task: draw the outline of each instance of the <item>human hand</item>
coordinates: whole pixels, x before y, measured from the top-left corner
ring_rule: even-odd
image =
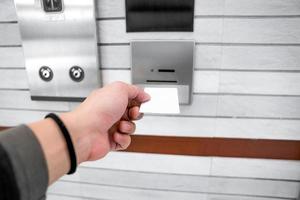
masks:
[[[93,91],[83,103],[78,106],[74,111],[60,115],[69,130],[74,144],[79,163],[86,161],[96,160],[102,158],[111,150],[122,150],[128,147],[131,141],[130,135],[135,131],[135,125],[133,121],[141,119],[142,115],[139,111],[139,106],[146,101],[150,100],[150,96],[136,86],[131,85],[120,82],[115,82],[100,89]]]

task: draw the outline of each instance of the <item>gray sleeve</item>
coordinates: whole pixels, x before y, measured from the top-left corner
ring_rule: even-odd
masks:
[[[2,145],[4,149],[7,153],[12,165],[20,195],[20,200],[36,200],[45,199],[45,195],[48,185],[48,171],[46,161],[41,147],[37,139],[30,129],[27,126],[23,125],[0,133],[0,145]]]

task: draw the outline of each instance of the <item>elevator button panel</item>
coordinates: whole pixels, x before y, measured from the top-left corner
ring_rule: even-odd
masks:
[[[22,48],[24,53],[25,65],[29,83],[29,87],[32,100],[75,101],[82,101],[95,89],[101,87],[101,82],[100,71],[98,61],[97,34],[95,12],[95,0],[15,0],[15,2],[22,41]]]

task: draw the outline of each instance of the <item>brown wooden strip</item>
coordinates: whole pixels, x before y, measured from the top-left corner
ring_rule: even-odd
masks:
[[[132,138],[132,142],[130,146],[125,152],[153,153],[158,154],[187,155],[196,156],[208,156],[231,157],[254,158],[271,159],[294,160],[300,160],[300,141],[284,140],[249,139],[221,138],[186,137],[155,136],[133,135]],[[0,127],[0,131],[8,128],[6,127]]]
[[[132,137],[132,142],[130,146],[126,151],[131,152],[156,153],[161,154],[187,155],[198,156],[209,156],[232,157],[257,158],[274,159],[300,160],[300,141],[284,140],[274,140],[252,139],[217,138],[182,137],[156,136],[148,136],[136,135]]]
[[[2,131],[8,129],[7,127],[0,127],[0,131]]]

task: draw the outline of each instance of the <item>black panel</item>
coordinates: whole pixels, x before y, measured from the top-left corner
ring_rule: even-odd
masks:
[[[47,12],[61,12],[63,8],[63,5],[62,0],[43,0],[44,11]]]
[[[194,0],[126,0],[126,18],[127,32],[135,32],[168,31],[193,32],[194,16]]]

